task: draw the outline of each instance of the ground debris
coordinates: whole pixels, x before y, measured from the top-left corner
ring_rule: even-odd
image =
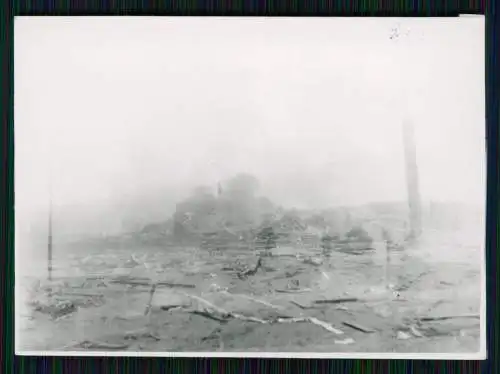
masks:
[[[355,343],[354,339],[350,338],[347,338],[343,340],[335,340],[334,343],[336,344],[340,344],[344,345],[353,344]]]
[[[229,289],[226,287],[221,287],[221,286],[214,283],[210,285],[209,290],[211,292],[225,292]]]
[[[361,301],[357,298],[338,298],[336,299],[315,300],[314,303],[316,304],[335,304],[352,302],[356,302]]]
[[[419,318],[419,321],[424,322],[441,321],[453,319],[480,319],[480,316],[477,314],[467,314],[463,315],[447,316],[427,317],[423,317]]]
[[[336,329],[330,324],[313,317],[308,317],[309,321],[312,323],[322,327],[327,330],[338,335],[340,335],[344,333],[340,330]]]
[[[32,303],[32,306],[34,310],[41,313],[50,315],[54,319],[59,319],[64,316],[71,314],[77,311],[77,306],[72,301],[68,300],[60,300],[56,298],[52,298],[44,302],[42,302],[37,300]]]
[[[184,305],[178,304],[180,305],[163,305],[159,306],[159,309],[163,311],[171,311],[181,309],[186,309],[190,306],[188,305]]]
[[[205,310],[191,310],[189,312],[195,315],[197,315],[216,321],[222,323],[227,323],[228,321],[227,315],[226,318],[221,318],[216,316],[212,313],[209,312]]]
[[[348,321],[344,321],[343,324],[356,330],[366,333],[373,333],[376,331],[353,322]]]
[[[302,293],[309,292],[312,290],[309,288],[305,288],[301,289],[275,289],[275,292],[282,293]]]
[[[98,298],[102,298],[105,296],[101,293],[97,293],[81,292],[67,291],[65,291],[61,293],[61,297],[75,297]]]
[[[265,324],[269,322],[255,317],[251,317],[245,316],[240,314],[227,311],[221,308],[216,306],[207,300],[195,295],[185,294],[187,296],[205,305],[207,308],[202,309],[205,314],[209,314],[214,315],[214,312],[220,315],[219,319],[224,319],[233,318],[241,320],[261,323]],[[210,308],[213,311],[209,311]]]
[[[157,341],[160,341],[161,339],[160,337],[154,334],[148,329],[139,329],[141,330],[134,331],[130,331],[125,333],[124,338],[127,340],[136,340],[139,338],[151,338]]]
[[[454,286],[454,283],[449,282],[445,281],[441,281],[439,282],[441,285],[450,286]]]
[[[320,266],[323,264],[323,260],[320,258],[310,257],[306,257],[305,259],[304,257],[303,263],[308,264],[315,266]]]
[[[300,274],[305,270],[301,268],[299,268],[292,271],[286,271],[282,274],[274,276],[274,277],[268,278],[265,280],[277,280],[289,278],[292,278]]]
[[[148,281],[127,280],[121,279],[114,279],[109,282],[112,283],[117,284],[121,284],[133,286],[152,286],[154,282]],[[164,281],[156,282],[157,287],[158,286],[164,286],[172,288],[196,288],[196,286],[191,284],[184,284],[168,282]]]
[[[258,270],[262,265],[262,259],[263,258],[259,257],[255,266],[251,269],[247,269],[242,271],[237,274],[239,279],[245,279],[249,276],[252,276],[256,274]]]
[[[293,323],[308,322],[314,324],[323,328],[330,332],[331,332],[337,335],[342,335],[343,333],[344,332],[335,328],[330,324],[326,322],[320,320],[314,317],[289,317],[287,318],[281,317],[271,322],[278,323]]]
[[[396,336],[398,340],[407,340],[411,338],[411,336],[407,333],[403,331],[398,331]]]
[[[418,330],[415,326],[411,326],[410,328],[410,332],[415,336],[420,338],[424,337],[424,334]]]
[[[281,310],[285,309],[283,306],[275,305],[263,300],[257,299],[246,295],[240,294],[233,294],[226,291],[223,291],[223,293],[228,295],[233,296],[244,298],[269,307],[274,309]]]
[[[216,328],[216,329],[212,331],[209,335],[202,338],[201,337],[201,341],[205,341],[217,339],[220,339],[220,333],[222,332],[221,328]]]
[[[68,347],[66,348],[76,347],[74,348],[95,349],[116,350],[123,350],[128,348],[128,344],[113,344],[104,342],[90,341],[86,340],[84,341]]]
[[[198,296],[185,294],[199,301],[208,307],[200,311],[188,311],[221,322],[226,321],[230,318],[238,319],[240,320],[265,324],[280,323],[309,322],[322,327],[325,329],[338,335],[343,334],[342,331],[335,328],[330,324],[313,317],[293,317],[281,316],[275,319],[265,320],[259,318],[247,316],[240,314],[227,311],[214,305],[208,301]],[[215,315],[219,313],[220,317]],[[212,308],[212,311],[207,310]]]
[[[421,279],[428,274],[432,272],[432,270],[430,269],[421,273],[416,277],[405,283],[397,286],[394,289],[394,290],[399,292],[408,290],[410,288],[415,284]]]
[[[104,295],[84,296],[86,295],[69,295],[65,294],[64,296],[55,296],[54,299],[61,303],[72,303],[76,307],[88,308],[89,307],[98,307],[104,304],[105,300]]]
[[[477,313],[468,299],[455,308],[451,305],[431,311],[430,305],[440,298],[446,298],[446,303],[453,304],[456,298],[450,297],[443,286],[430,289],[427,284],[440,285],[434,274],[412,285],[409,291],[396,300],[381,280],[383,275],[382,257],[375,257],[373,266],[365,266],[365,258],[358,256],[348,256],[332,250],[332,259],[324,259],[323,266],[312,266],[302,262],[306,256],[320,257],[307,248],[306,255],[296,260],[278,254],[273,258],[262,258],[261,271],[241,282],[236,276],[254,267],[258,259],[251,250],[243,254],[230,252],[219,258],[210,258],[200,250],[190,259],[171,266],[171,256],[183,256],[188,251],[183,248],[170,251],[151,248],[159,253],[156,262],[168,264],[164,279],[140,269],[141,264],[133,271],[118,273],[89,267],[85,274],[69,277],[70,286],[51,284],[50,299],[69,300],[77,309],[77,313],[63,314],[61,318],[75,319],[75,323],[53,323],[39,330],[49,341],[51,336],[59,335],[65,345],[77,336],[76,341],[86,339],[90,351],[138,350],[141,343],[145,350],[181,350],[196,351],[221,349],[223,339],[227,350],[261,350],[291,347],[290,351],[345,350],[340,344],[357,343],[349,349],[361,352],[376,349],[378,344],[393,352],[404,349],[434,351],[440,349],[432,336],[458,336],[459,329],[465,333],[472,331],[467,339],[456,339],[452,344],[466,345],[478,339],[478,317],[452,316],[463,313]],[[398,257],[393,261],[390,281],[403,284],[419,275],[423,271],[412,263],[401,265]],[[144,314],[149,292],[155,280],[170,281],[176,287],[178,283],[192,283],[187,287],[174,288],[166,287],[156,289],[151,308],[151,324],[145,321]],[[137,320],[113,321],[116,316],[115,312],[102,323],[98,318],[113,311],[137,312]],[[31,275],[22,280],[27,295],[22,301],[26,303],[34,299],[46,300],[40,288],[35,296],[28,295],[30,281],[35,277]],[[463,279],[450,265],[450,274],[435,274],[448,281]],[[95,311],[83,309],[85,304],[102,301],[109,304]],[[163,340],[156,344],[147,331],[131,331],[146,326]],[[185,292],[198,295],[212,303],[217,309],[191,297],[180,296]],[[50,317],[28,309],[28,313],[45,324]],[[377,285],[385,292],[370,294],[362,291],[370,285]],[[189,269],[196,277],[185,277],[184,267],[186,261],[197,264]],[[114,259],[121,266],[129,257],[121,251]],[[318,328],[312,327],[308,315],[319,318]],[[290,289],[286,286],[292,278],[301,283]],[[405,333],[406,342],[395,339],[398,331]],[[329,332],[328,327],[344,331],[342,336]],[[374,314],[383,307],[387,310],[383,318]],[[374,335],[351,326],[376,330]],[[136,292],[122,292],[128,285],[136,288]],[[205,277],[211,272],[218,274],[216,280]],[[128,344],[128,348],[117,344],[106,347],[107,342]],[[247,264],[246,268],[234,265],[238,260]],[[271,342],[263,348],[258,348],[266,338]],[[87,332],[77,330],[78,324],[87,327]],[[269,265],[276,269],[276,273],[267,273]],[[87,278],[86,288],[77,288],[83,281]],[[214,328],[221,333],[208,335]],[[327,270],[330,261],[335,271]],[[407,304],[395,303],[403,298]],[[30,332],[34,342],[36,332]],[[404,344],[415,341],[416,346]],[[419,256],[414,262],[421,265]],[[49,344],[36,342],[41,347]],[[231,294],[232,300],[222,294]],[[329,301],[315,299],[335,299]]]
[[[291,303],[297,306],[302,309],[314,309],[314,306],[309,305],[305,305],[293,300],[290,300],[290,304]]]

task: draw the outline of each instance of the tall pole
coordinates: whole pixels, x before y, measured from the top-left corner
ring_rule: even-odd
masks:
[[[416,158],[416,149],[413,123],[409,121],[405,121],[403,124],[403,137],[405,158],[408,199],[409,210],[410,230],[408,239],[413,240],[417,239],[420,235],[421,231],[421,200],[419,186],[418,170]]]
[[[52,189],[51,182],[50,180],[49,191],[49,200],[48,233],[48,280],[51,281],[52,279],[52,273],[53,269],[52,265],[53,253],[53,247],[52,226]]]
[[[409,212],[410,227],[407,239],[410,241],[417,239],[421,233],[421,200],[419,186],[418,168],[416,158],[416,148],[413,123],[410,121],[403,121],[403,142],[404,150],[407,188]],[[402,67],[400,71],[401,76],[399,80],[402,84],[402,92],[403,102],[401,103],[403,111],[403,118],[409,118],[411,102],[407,92],[407,88],[408,84],[405,77],[412,73],[403,67],[408,65],[405,56],[405,50],[404,45],[399,45],[400,57],[400,63]],[[398,25],[392,31],[390,38],[397,45],[402,36],[409,37],[409,29],[403,33]],[[410,40],[407,37],[407,42]]]

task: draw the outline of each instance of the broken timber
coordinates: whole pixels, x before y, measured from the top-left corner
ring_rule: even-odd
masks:
[[[357,298],[340,298],[338,299],[333,299],[319,300],[315,300],[314,303],[317,304],[334,304],[352,302],[356,302],[361,301]]]
[[[306,288],[302,289],[275,289],[275,292],[280,293],[302,293],[309,292],[312,290],[309,288]]]
[[[119,279],[115,279],[110,281],[110,283],[117,284],[121,284],[135,286],[152,286],[153,284],[152,282],[142,281],[129,280]],[[197,287],[195,285],[174,283],[161,281],[156,283],[157,286],[164,286],[174,288],[193,288]]]
[[[248,269],[237,274],[240,279],[244,279],[248,277],[248,276],[252,276],[256,274],[258,270],[262,265],[262,259],[263,258],[259,257],[257,262],[254,268],[252,269]]]
[[[206,311],[193,310],[189,312],[192,314],[197,315],[216,321],[222,323],[227,323],[229,319],[225,318],[221,318],[216,316]]]
[[[431,317],[422,317],[418,319],[419,321],[423,322],[440,321],[454,319],[480,319],[480,316],[477,314],[468,314],[464,315],[447,316]]]
[[[254,317],[246,316],[228,311],[225,310],[216,306],[210,302],[198,296],[186,294],[185,295],[194,299],[204,304],[209,308],[222,315],[222,317],[225,320],[231,318],[242,320],[244,321],[255,322],[263,324],[283,323],[304,322],[309,322],[319,326],[335,334],[340,335],[344,333],[342,331],[335,328],[330,324],[326,322],[319,320],[314,317],[280,317],[276,319],[270,320],[265,320]],[[211,319],[220,320],[221,318],[211,318],[214,315],[205,309],[201,314],[199,311],[195,313],[206,317],[209,315]]]
[[[366,333],[372,333],[376,331],[372,329],[371,329],[355,323],[347,321],[344,321],[343,324],[356,330]]]

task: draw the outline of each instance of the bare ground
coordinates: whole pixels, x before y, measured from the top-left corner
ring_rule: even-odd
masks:
[[[26,265],[25,275],[19,274],[16,279],[16,351],[112,351],[184,351],[207,352],[213,351],[280,352],[361,352],[475,353],[479,351],[480,278],[481,241],[456,233],[427,232],[419,246],[392,254],[388,273],[385,269],[385,253],[383,249],[361,255],[333,252],[330,257],[322,257],[318,250],[300,251],[304,255],[320,259],[321,265],[305,263],[304,256],[294,257],[297,249],[279,248],[273,257],[263,257],[263,267],[255,274],[241,280],[230,268],[238,263],[254,266],[258,258],[250,251],[235,250],[213,255],[196,248],[105,249],[60,255],[56,264],[55,280],[49,284]],[[150,314],[146,312],[152,286],[114,283],[113,279],[134,279],[149,278],[154,282],[164,281],[195,286],[191,288],[158,286],[153,295]],[[53,316],[40,306],[54,303],[55,299],[72,305],[65,314],[56,308]],[[310,322],[290,322],[293,317],[313,317],[329,325],[320,325]],[[425,317],[459,316],[468,317],[433,321],[420,321]],[[335,303],[315,303],[316,300],[357,298]],[[211,307],[222,308],[234,316],[230,319]],[[133,252],[138,264],[127,264]],[[361,331],[348,325],[357,325],[367,331]],[[392,286],[387,290],[386,273]],[[47,297],[47,287],[51,287],[51,295]]]

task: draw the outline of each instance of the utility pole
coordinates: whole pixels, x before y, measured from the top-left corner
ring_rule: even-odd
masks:
[[[52,274],[53,266],[52,268],[53,251],[53,247],[52,226],[52,187],[50,183],[49,190],[49,200],[48,233],[48,280],[52,282]]]
[[[403,142],[405,158],[406,173],[409,213],[410,228],[407,239],[410,241],[417,239],[421,233],[421,201],[419,187],[418,169],[416,158],[416,149],[413,122],[408,121],[403,121]],[[405,58],[405,49],[404,44],[398,47],[397,51],[399,51],[401,60],[400,63],[402,67],[401,72],[402,76],[400,78],[403,102],[402,101],[403,115],[408,118],[410,109],[409,105],[411,102],[408,96],[407,88],[408,84],[404,76],[411,74],[411,72],[404,68],[407,62]],[[403,37],[407,38],[407,44],[411,39],[409,38],[410,32],[409,28],[403,33],[398,24],[391,32],[390,39],[394,41],[396,46]]]
[[[410,230],[408,239],[411,241],[417,239],[421,233],[421,200],[419,186],[418,170],[416,156],[416,149],[413,122],[408,121],[403,122],[403,138],[405,158],[408,199],[409,210]]]

